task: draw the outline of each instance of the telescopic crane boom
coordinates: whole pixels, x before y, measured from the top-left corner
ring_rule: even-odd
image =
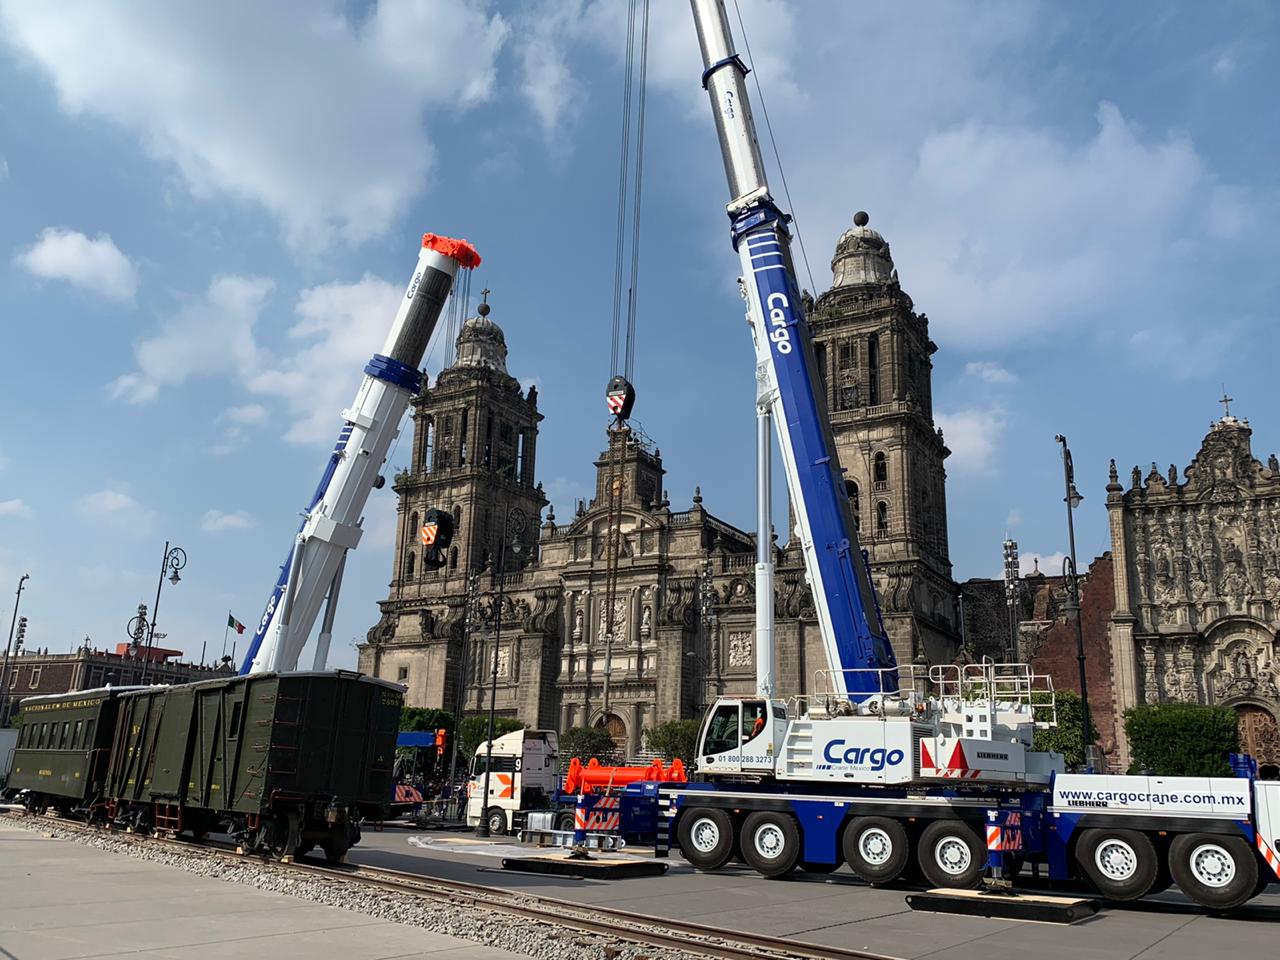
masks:
[[[882,625],[864,557],[859,546],[832,435],[790,251],[789,217],[774,202],[767,184],[744,79],[748,71],[734,49],[723,0],[691,0],[704,65],[703,84],[710,97],[732,200],[728,205],[733,246],[740,256],[761,381],[762,401],[769,405],[776,426],[783,466],[836,695],[860,702],[882,693],[896,660]],[[761,544],[769,543],[770,530],[760,529]]]
[[[306,509],[293,546],[283,566],[240,669],[241,674],[294,670],[327,594],[328,606],[314,660],[315,669],[325,668],[333,617],[346,553],[360,542],[362,514],[370,492],[384,484],[380,473],[410,399],[420,391],[422,376],[419,368],[459,269],[479,266],[480,257],[468,242],[426,233],[416,267],[383,347],[369,362],[352,407],[341,414],[345,421],[319,484]]]

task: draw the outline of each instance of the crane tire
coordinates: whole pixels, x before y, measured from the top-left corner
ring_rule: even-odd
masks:
[[[1175,881],[1184,894],[1200,905],[1213,910],[1229,910],[1241,905],[1253,897],[1258,881],[1258,859],[1244,839],[1238,836],[1196,833],[1177,836],[1171,843],[1169,857],[1170,870]]]
[[[842,845],[845,859],[853,873],[861,879],[872,884],[890,883],[901,876],[909,861],[910,847],[906,829],[898,820],[879,817],[860,817],[852,819],[844,830]]]
[[[1159,877],[1160,867],[1159,856],[1150,838],[1141,832],[1124,829],[1104,829],[1092,828],[1082,832],[1076,844],[1075,858],[1087,878],[1105,898],[1116,901],[1129,901],[1141,898],[1154,888]]]
[[[960,889],[973,889],[979,885],[985,872],[987,859],[985,845],[973,827],[960,820],[933,820],[922,830],[917,850],[918,863],[928,882],[933,886]]]
[[[677,840],[681,853],[685,860],[698,869],[706,871],[716,870],[723,866],[733,854],[735,845],[733,823],[727,811],[714,808],[695,807],[686,810],[680,818],[677,828]]]
[[[749,865],[764,877],[772,879],[782,877],[794,870],[800,862],[802,851],[802,840],[798,824],[792,815],[773,811],[759,811],[748,816],[743,825],[741,842],[743,854]]]

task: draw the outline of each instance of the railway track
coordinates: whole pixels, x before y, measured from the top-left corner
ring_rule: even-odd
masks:
[[[281,870],[300,873],[342,884],[353,884],[388,893],[501,914],[609,940],[727,960],[894,960],[881,954],[800,942],[746,932],[727,930],[682,920],[658,917],[503,888],[362,865],[318,863],[306,858],[289,864],[264,861]],[[216,841],[191,841],[112,832],[115,837],[139,843],[154,843],[243,862],[248,858],[235,852],[234,845]],[[101,828],[59,818],[50,818],[58,826],[75,832],[102,833]]]

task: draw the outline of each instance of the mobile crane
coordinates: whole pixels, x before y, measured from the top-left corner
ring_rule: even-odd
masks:
[[[699,734],[697,768],[705,782],[663,786],[659,793],[659,847],[675,842],[686,859],[700,869],[718,869],[737,851],[762,875],[779,878],[797,867],[827,873],[846,861],[856,875],[872,883],[889,883],[908,870],[912,855],[927,880],[939,887],[965,888],[980,885],[989,865],[998,880],[1028,860],[1045,861],[1056,880],[1081,872],[1108,898],[1133,900],[1175,882],[1206,907],[1225,908],[1243,903],[1280,874],[1280,783],[1256,781],[1246,761],[1235,778],[1066,775],[1061,755],[1031,750],[1034,730],[1056,723],[1052,684],[1021,664],[899,668],[881,622],[866,559],[860,550],[839,467],[790,252],[788,219],[769,194],[745,82],[747,68],[734,49],[723,0],[690,0],[703,61],[702,83],[710,98],[730,190],[731,237],[743,270],[742,286],[757,359],[759,437],[759,529],[756,697],[720,697],[705,715]],[[770,421],[776,421],[781,456],[827,661],[809,697],[790,702],[774,697],[768,491]]]
[[[294,670],[326,596],[328,601],[312,664],[315,670],[325,670],[334,616],[347,551],[355,548],[360,540],[362,515],[370,493],[385,483],[380,473],[409,402],[422,385],[421,363],[459,269],[472,269],[480,264],[480,257],[468,242],[428,233],[424,235],[417,264],[384,344],[364,368],[365,375],[351,408],[342,413],[344,422],[317,489],[304,512],[301,525],[246,652],[239,674]],[[452,524],[442,514],[413,534],[438,553],[448,542]]]

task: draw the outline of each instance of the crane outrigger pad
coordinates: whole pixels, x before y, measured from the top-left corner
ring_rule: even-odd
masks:
[[[906,896],[906,903],[912,910],[1003,919],[1069,924],[1091,917],[1100,909],[1101,903],[1098,899],[1066,897],[1036,894],[992,892],[981,890],[962,890],[941,888]]]
[[[501,865],[504,870],[606,880],[650,876],[659,876],[667,873],[667,864],[650,860],[611,858],[574,859],[561,857],[520,857],[516,858],[503,858]]]

